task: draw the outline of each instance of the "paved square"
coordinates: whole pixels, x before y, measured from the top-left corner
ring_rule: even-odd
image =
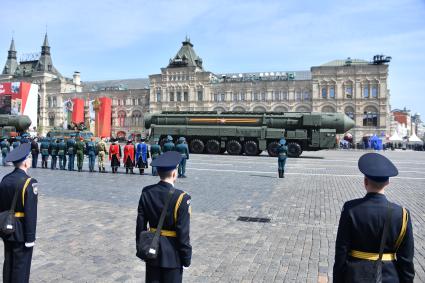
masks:
[[[194,253],[191,268],[184,273],[184,282],[331,282],[335,239],[341,206],[346,200],[363,196],[362,177],[357,168],[357,160],[363,152],[351,151],[304,152],[302,159],[288,159],[286,179],[277,179],[277,159],[266,157],[191,155],[187,171],[188,179],[178,179],[177,186],[191,194],[193,208],[191,228],[191,239]],[[143,186],[156,182],[157,178],[147,175],[104,174],[84,172],[53,171],[44,169],[35,169],[30,172],[39,182],[39,217],[31,278],[31,282],[144,282],[144,265],[135,255],[135,224],[139,197]],[[425,152],[384,152],[399,167],[400,175],[392,179],[387,194],[389,199],[405,206],[411,211],[414,229],[416,282],[425,282]],[[237,216],[270,217],[271,223],[236,222]],[[0,167],[1,177],[10,171],[11,167]],[[4,255],[0,254],[0,263]]]

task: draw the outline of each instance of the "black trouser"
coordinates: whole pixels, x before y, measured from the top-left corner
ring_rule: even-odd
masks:
[[[37,168],[38,156],[38,154],[32,154],[32,168]]]
[[[25,283],[29,282],[31,263],[33,248],[27,248],[24,243],[8,242],[4,240],[4,254],[3,277],[3,283]]]
[[[182,278],[183,270],[182,268],[164,268],[152,266],[146,264],[146,273],[145,282],[148,283],[180,283],[182,282]]]

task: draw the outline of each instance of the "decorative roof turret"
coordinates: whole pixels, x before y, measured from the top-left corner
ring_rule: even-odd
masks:
[[[43,44],[41,47],[41,54],[36,66],[35,71],[38,72],[46,72],[55,74],[60,75],[58,71],[54,68],[52,61],[48,39],[47,33],[46,32],[44,39]]]
[[[3,74],[8,75],[13,75],[15,72],[18,66],[17,57],[17,53],[15,47],[14,39],[12,38],[11,44],[9,49],[8,54],[7,60],[3,71]]]
[[[190,42],[190,38],[186,36],[185,40],[182,42],[182,46],[174,58],[170,60],[168,67],[168,68],[179,67],[196,67],[200,69],[201,70],[203,70],[202,63],[202,59],[196,55],[196,53],[193,48],[194,45]]]

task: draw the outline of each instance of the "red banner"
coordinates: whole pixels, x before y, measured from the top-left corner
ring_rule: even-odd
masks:
[[[100,99],[99,97],[100,105],[100,106],[98,114],[98,133],[94,133],[99,137],[110,137],[111,135],[111,130],[112,108],[112,99],[108,97],[101,97]]]
[[[72,100],[73,104],[72,121],[73,123],[78,124],[84,122],[84,99],[80,98],[75,98],[73,99]]]

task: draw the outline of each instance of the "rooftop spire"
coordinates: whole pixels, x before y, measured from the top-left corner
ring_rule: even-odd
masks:
[[[13,36],[12,38],[11,43],[9,50],[10,51],[15,51],[16,52],[14,40]]]
[[[48,36],[46,31],[44,39],[43,46],[49,46],[48,40]]]
[[[40,47],[42,48],[41,55],[50,55],[50,45],[49,47],[47,32],[46,33],[44,38],[43,45]]]
[[[15,72],[18,66],[17,59],[17,53],[15,47],[14,39],[12,36],[12,38],[9,50],[8,51],[8,55],[7,59],[3,72],[3,74],[8,75],[13,75]]]

